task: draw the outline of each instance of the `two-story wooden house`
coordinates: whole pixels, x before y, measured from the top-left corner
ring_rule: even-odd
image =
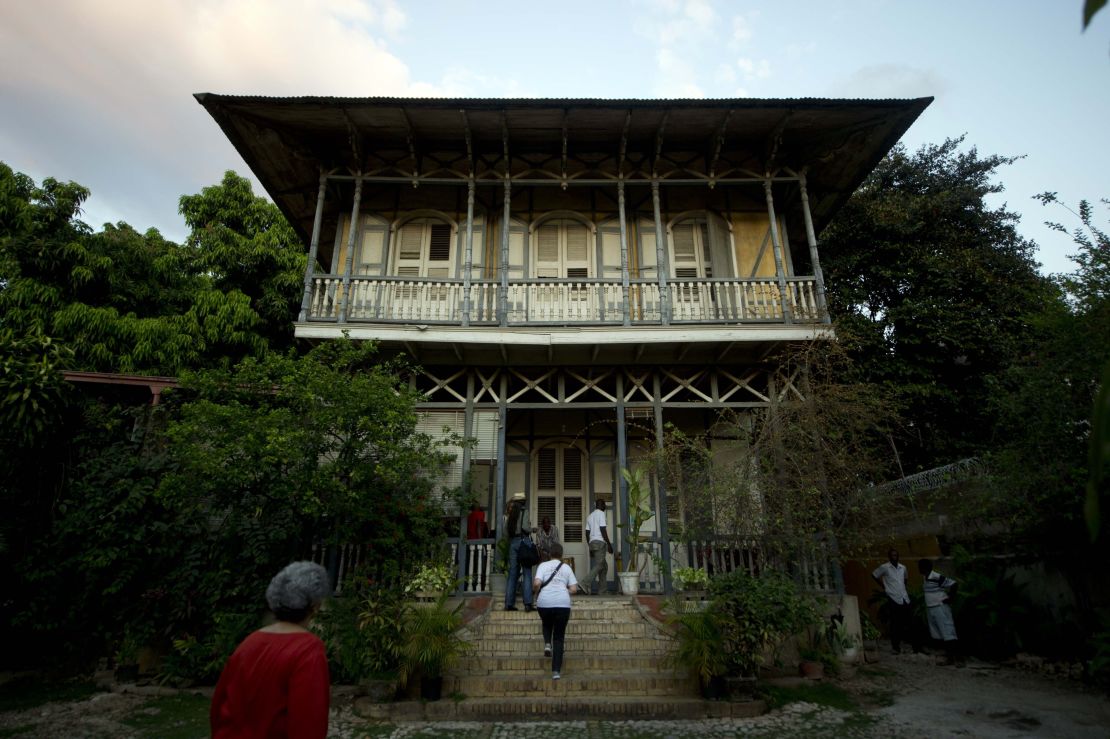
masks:
[[[722,409],[756,409],[797,390],[765,361],[778,346],[831,336],[816,235],[931,100],[706,100],[275,98],[199,94],[196,99],[210,112],[305,242],[309,255],[297,337],[373,339],[387,351],[406,352],[423,367],[414,381],[424,394],[425,429],[436,434],[444,425],[478,442],[461,450],[447,487],[469,476],[493,526],[513,493],[526,492],[534,522],[547,515],[559,528],[580,579],[589,569],[583,522],[598,498],[608,501],[617,555],[627,561],[630,543],[615,526],[627,512],[627,491],[619,471],[659,443],[665,422],[696,433],[709,429]],[[734,567],[745,554],[697,549],[673,536],[684,515],[675,496],[656,486],[647,536],[663,561],[708,566],[705,556],[741,557],[715,566]],[[457,551],[468,590],[485,588],[489,542],[473,542]],[[643,587],[664,587],[654,563],[644,570]],[[728,440],[709,440],[727,454]]]

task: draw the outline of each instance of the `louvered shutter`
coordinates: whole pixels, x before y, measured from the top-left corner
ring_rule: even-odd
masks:
[[[672,277],[679,279],[695,279],[699,277],[698,260],[697,250],[698,246],[695,235],[695,223],[683,223],[675,226],[672,231],[673,250],[672,259]]]
[[[733,266],[734,258],[729,231],[726,223],[721,217],[715,214],[709,215],[706,233],[709,245],[707,262],[712,266],[712,276],[719,277],[734,277],[735,273]]]
[[[589,234],[587,227],[574,223],[567,223],[562,226],[565,240],[565,277],[583,279],[588,278],[590,274],[588,240]]]
[[[575,447],[568,447],[563,450],[563,486],[564,490],[573,490],[578,491],[583,489],[582,460],[582,451]]]
[[[537,486],[539,490],[555,490],[557,486],[557,466],[556,462],[557,450],[551,446],[540,450],[537,456]]]
[[[383,275],[383,267],[385,260],[385,255],[384,251],[386,231],[385,226],[378,224],[371,224],[363,227],[352,274],[359,275]]]
[[[548,279],[561,277],[561,269],[559,227],[554,224],[547,224],[540,227],[536,232],[536,255],[535,274],[536,278]]]
[[[640,230],[638,262],[639,266],[639,276],[645,278],[657,278],[657,262],[656,235],[654,229],[654,225],[644,222],[641,226]]]
[[[471,269],[471,278],[476,280],[481,279],[485,276],[483,271],[484,265],[485,252],[484,227],[476,223],[473,227]],[[463,259],[465,260],[465,232],[460,231],[461,234]]]

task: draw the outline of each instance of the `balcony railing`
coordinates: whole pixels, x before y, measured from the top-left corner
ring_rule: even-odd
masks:
[[[821,322],[825,317],[816,297],[816,280],[811,277],[791,277],[785,279],[785,296],[776,278],[670,280],[664,294],[657,281],[633,280],[629,283],[627,313],[631,324],[661,324],[665,302],[669,304],[672,323],[786,322],[786,307],[793,322]],[[459,325],[463,321],[467,285],[461,280],[384,277],[350,277],[345,316],[341,316],[345,289],[342,276],[323,275],[313,277],[309,321],[385,322]],[[501,319],[500,283],[489,280],[476,280],[469,283],[469,323],[473,325],[621,325],[626,311],[621,281],[597,279],[567,280],[528,279],[511,281],[506,294],[504,323]]]

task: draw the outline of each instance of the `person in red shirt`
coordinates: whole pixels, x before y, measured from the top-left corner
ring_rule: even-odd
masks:
[[[330,683],[324,643],[306,628],[331,590],[326,569],[312,562],[296,562],[289,565],[274,577],[266,590],[266,599],[277,620],[272,624],[252,633],[239,645],[226,664],[215,689],[210,710],[210,725],[213,739],[323,739],[327,735]]]
[[[478,507],[477,503],[472,503],[467,519],[467,539],[479,539],[488,537],[488,529],[486,524],[485,513]]]

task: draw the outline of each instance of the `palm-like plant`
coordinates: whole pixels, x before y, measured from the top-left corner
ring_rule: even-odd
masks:
[[[718,613],[711,607],[702,609],[686,610],[684,605],[676,604],[678,612],[670,616],[667,621],[674,630],[675,645],[669,659],[673,663],[690,671],[698,680],[703,689],[712,679],[727,674],[728,664],[725,634]]]
[[[462,602],[452,609],[447,606],[448,593],[442,593],[435,602],[429,605],[410,604],[405,608],[403,635],[398,653],[399,661],[399,680],[404,686],[415,673],[426,678],[441,678],[443,674],[457,659],[471,650],[472,646],[459,633],[462,623]]]
[[[651,508],[651,490],[649,485],[644,479],[640,469],[633,472],[628,469],[621,469],[620,472],[627,485],[628,495],[628,523],[619,525],[626,528],[629,536],[630,554],[628,572],[639,572],[640,534],[643,525],[655,515]]]

